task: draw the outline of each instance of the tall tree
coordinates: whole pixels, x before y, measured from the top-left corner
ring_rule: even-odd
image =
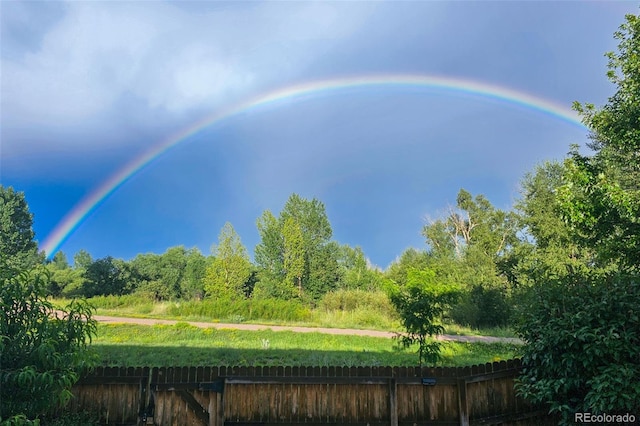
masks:
[[[286,275],[286,279],[294,284],[298,289],[299,296],[302,296],[302,278],[305,272],[305,260],[304,241],[302,231],[299,223],[290,216],[284,222],[282,231],[284,243],[284,267]]]
[[[128,266],[124,261],[107,256],[107,257],[94,261],[86,270],[83,275],[84,281],[78,295],[89,297],[107,295],[121,295],[128,292],[127,285],[129,284],[128,275]]]
[[[81,248],[74,256],[74,267],[78,269],[82,269],[86,270],[93,262],[92,256],[85,250]]]
[[[463,291],[458,303],[451,312],[456,321],[474,326],[486,326],[505,325],[509,319],[509,309],[510,283],[505,269],[509,266],[514,246],[518,243],[516,214],[495,208],[483,195],[472,196],[468,191],[461,189],[458,194],[456,208],[451,208],[445,218],[428,223],[423,230],[429,249],[429,264],[439,277],[458,284]]]
[[[640,185],[640,16],[629,15],[615,36],[619,40],[618,51],[609,53],[609,77],[618,89],[603,108],[575,103],[576,108],[591,131],[593,156],[582,156],[574,146],[569,159],[565,161],[564,184],[558,189],[559,203],[563,217],[568,224],[572,241],[581,250],[589,250],[594,254],[587,268],[569,270],[566,274],[535,286],[525,312],[529,313],[519,326],[519,332],[526,343],[523,356],[524,367],[519,390],[527,399],[548,404],[551,410],[561,413],[564,424],[573,424],[575,412],[608,413],[638,412],[640,408],[640,287]]]
[[[65,253],[59,250],[54,256],[51,262],[46,265],[46,269],[49,271],[50,275],[48,294],[54,296],[71,295],[82,286],[84,279],[82,275],[84,271],[79,269],[72,269],[68,262]]]
[[[7,187],[0,185],[0,251],[5,257],[8,264],[17,268],[30,268],[40,263],[44,260],[42,256],[38,254],[38,249],[37,244],[34,239],[35,234],[32,228],[33,216],[29,210],[28,205],[25,199],[24,193],[15,191],[12,187]]]
[[[298,296],[306,296],[316,299],[336,286],[340,278],[338,263],[338,249],[330,243],[332,231],[323,203],[316,199],[307,200],[296,194],[291,194],[277,219],[269,210],[264,212],[257,222],[261,240],[255,249],[255,260],[260,269],[260,281],[257,285],[257,295],[270,295],[276,297],[291,297],[289,285],[294,276]],[[295,271],[293,277],[290,270]]]
[[[302,236],[302,245],[305,261],[305,272],[301,280],[301,287],[311,298],[316,299],[336,286],[339,279],[337,260],[338,253],[335,246],[330,245],[332,229],[323,203],[316,199],[307,200],[294,193],[288,199],[284,206],[279,218],[280,227],[283,228],[286,221],[291,220],[297,223],[300,228]]]
[[[204,280],[204,287],[206,291],[210,296],[220,298],[240,298],[244,296],[243,291],[243,286],[250,276],[251,270],[251,266],[248,254],[239,236],[235,231],[231,223],[227,222],[223,227],[220,233],[218,244],[212,247],[212,253],[215,258],[209,268],[207,268]]]
[[[300,226],[302,233],[306,252],[311,253],[318,247],[323,245],[330,241],[332,234],[331,226],[327,216],[324,204],[317,199],[307,200],[294,193],[288,199],[280,215],[280,223],[283,225],[288,218],[293,218]]]
[[[601,109],[591,104],[574,103],[574,107],[583,116],[583,121],[590,129],[592,142],[590,146],[596,153],[591,156],[580,155],[576,146],[572,147],[571,157],[567,162],[567,183],[561,190],[562,203],[566,217],[583,244],[597,246],[599,259],[604,262],[611,260],[621,262],[627,267],[637,267],[640,254],[640,16],[626,15],[626,21],[613,36],[619,40],[618,51],[607,53],[609,70],[607,75],[617,89],[615,93]]]
[[[277,218],[267,209],[257,220],[257,226],[260,236],[260,241],[255,248],[255,260],[258,266],[272,278],[276,280],[283,280],[285,275],[284,266],[284,243],[280,227]]]
[[[368,291],[373,291],[381,289],[382,285],[382,273],[373,266],[366,257],[361,247],[357,246],[354,248],[346,244],[339,246],[339,252],[338,261],[341,271],[341,275],[339,287],[342,289],[356,289]]]
[[[557,162],[546,162],[536,167],[532,173],[527,173],[521,181],[521,197],[515,204],[515,208],[519,215],[521,243],[514,256],[516,260],[511,278],[515,285],[525,290],[532,285],[565,276],[571,271],[593,267],[592,262],[592,248],[578,246],[573,239],[571,229],[563,217],[558,192],[564,183],[564,178],[566,171],[564,164]]]
[[[196,248],[194,248],[186,251],[186,263],[183,277],[180,283],[180,297],[187,299],[196,299],[201,300],[204,296],[204,285],[203,281],[208,264],[208,259]]]

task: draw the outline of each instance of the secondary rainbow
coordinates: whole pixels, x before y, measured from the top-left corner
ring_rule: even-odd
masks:
[[[507,88],[471,80],[427,75],[394,75],[379,75],[359,76],[316,81],[289,86],[265,93],[233,105],[210,115],[154,146],[139,157],[134,159],[111,176],[72,208],[45,239],[41,247],[49,259],[93,211],[129,179],[171,148],[207,127],[231,116],[260,107],[307,96],[330,92],[334,92],[351,88],[384,86],[413,87],[420,89],[435,89],[493,99],[513,104],[548,115],[586,130],[576,113],[551,101],[522,92]]]

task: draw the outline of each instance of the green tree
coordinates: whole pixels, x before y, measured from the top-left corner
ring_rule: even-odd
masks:
[[[187,272],[188,261],[189,257],[188,252],[183,246],[177,246],[166,249],[165,253],[160,255],[152,253],[138,254],[132,261],[128,263],[131,283],[129,288],[139,293],[148,295],[156,300],[170,300],[182,297],[183,288],[185,284],[184,280]]]
[[[287,298],[291,296],[290,279],[292,277],[285,266],[285,257],[288,266],[294,265],[296,274],[303,270],[302,275],[295,275],[296,279],[294,287],[299,296],[303,295],[315,301],[328,291],[336,287],[340,279],[337,247],[330,243],[332,231],[323,203],[316,199],[307,200],[296,194],[291,194],[277,219],[270,211],[265,211],[256,223],[262,240],[255,248],[255,260],[260,269],[260,280],[256,287],[258,295],[269,295]],[[304,268],[300,267],[300,253],[304,254]],[[298,229],[301,234],[301,244]],[[285,233],[285,223],[287,228]]]
[[[93,262],[92,256],[85,250],[81,248],[74,256],[74,268],[86,270]]]
[[[615,37],[619,40],[618,53],[609,53],[609,77],[618,89],[603,108],[575,103],[576,108],[591,131],[593,156],[582,156],[574,146],[564,165],[563,183],[558,190],[558,205],[569,230],[571,244],[578,248],[578,253],[587,253],[585,267],[577,268],[570,263],[566,271],[532,287],[525,316],[518,329],[526,343],[523,356],[524,368],[519,388],[520,393],[530,400],[548,404],[551,410],[560,413],[565,424],[572,424],[573,413],[588,411],[594,413],[639,412],[640,405],[640,321],[638,316],[640,295],[640,274],[638,263],[640,256],[640,189],[638,185],[640,149],[640,18],[629,14]]]
[[[58,251],[50,262],[45,266],[50,275],[49,286],[47,294],[56,297],[63,295],[72,294],[81,287],[84,281],[83,275],[83,271],[78,270],[71,268],[63,251]]]
[[[96,331],[96,323],[91,317],[90,307],[82,301],[73,301],[64,309],[55,309],[46,298],[48,275],[44,269],[19,270],[9,265],[3,257],[0,261],[0,337],[0,420],[25,418],[37,420],[50,411],[67,403],[71,397],[70,389],[85,368],[92,366],[95,360],[87,344]]]
[[[89,265],[83,275],[84,281],[76,296],[92,297],[106,295],[120,295],[128,293],[129,277],[129,267],[124,261],[107,256],[107,257],[96,260]]]
[[[204,296],[205,293],[203,280],[205,276],[208,263],[207,259],[196,247],[187,251],[186,256],[186,263],[183,277],[180,286],[181,297],[187,299],[194,299],[201,300]]]
[[[430,262],[429,255],[426,251],[418,250],[414,248],[408,248],[393,262],[389,266],[385,272],[385,277],[400,285],[404,285],[407,280],[408,272],[413,269],[420,270],[430,267],[429,260]]]
[[[341,277],[339,285],[340,289],[347,290],[357,290],[373,291],[381,289],[383,276],[380,270],[377,269],[369,262],[360,246],[353,248],[346,244],[339,247],[338,263],[341,271],[340,272]]]
[[[284,280],[285,275],[284,264],[284,241],[277,218],[267,209],[257,220],[257,226],[260,236],[260,241],[255,248],[255,259],[256,263],[263,271],[262,275],[270,280],[277,281]]]
[[[412,269],[408,271],[406,284],[401,286],[391,281],[388,282],[388,291],[390,299],[399,314],[406,333],[398,336],[400,343],[406,348],[418,342],[419,348],[419,364],[428,363],[432,364],[439,360],[440,343],[434,338],[443,333],[444,329],[440,322],[442,315],[458,297],[459,291],[455,286],[448,283],[439,282],[434,271],[428,269],[422,270]]]
[[[251,270],[251,264],[246,249],[242,243],[240,237],[228,221],[223,227],[219,236],[219,241],[217,246],[212,247],[212,253],[214,257],[213,263],[206,271],[204,279],[204,287],[206,291],[210,296],[218,298],[239,298],[243,297],[243,286],[250,276]]]
[[[510,319],[509,300],[511,292],[509,277],[514,249],[518,242],[517,234],[518,224],[516,214],[495,208],[483,195],[473,196],[462,188],[458,193],[456,209],[452,208],[444,218],[431,222],[422,229],[429,248],[429,266],[441,278],[457,284],[462,291],[459,302],[451,311],[451,315],[457,322],[477,327],[503,325]]]
[[[302,278],[305,272],[305,256],[303,235],[299,223],[289,216],[284,222],[282,231],[284,243],[284,267],[287,281],[292,282],[298,289],[299,296],[302,297]]]
[[[33,216],[29,210],[28,205],[22,192],[17,192],[11,187],[7,187],[0,185],[0,252],[5,256],[7,264],[20,268],[30,268],[38,264],[43,262],[44,258],[38,252],[37,244],[34,239],[35,235],[32,228]]]
[[[521,243],[514,254],[515,262],[511,279],[520,290],[526,292],[529,287],[549,281],[556,281],[572,271],[593,269],[593,250],[589,247],[579,246],[574,240],[571,229],[563,217],[558,192],[565,182],[564,178],[566,171],[564,164],[557,162],[546,162],[535,168],[534,172],[526,174],[521,182],[521,198],[514,204],[519,216]]]
[[[616,261],[627,267],[637,268],[640,255],[640,53],[640,16],[626,15],[626,21],[614,35],[619,40],[618,51],[607,53],[609,70],[607,75],[617,89],[615,93],[601,109],[591,104],[574,103],[574,107],[583,116],[583,121],[590,129],[592,142],[590,146],[596,153],[591,156],[582,156],[574,145],[567,163],[567,184],[561,188],[561,196],[564,213],[580,242],[585,245],[598,246],[597,254],[601,262]]]
[[[67,258],[64,252],[62,251],[58,251],[54,256],[51,261],[51,263],[55,268],[56,269],[60,270],[70,268]]]

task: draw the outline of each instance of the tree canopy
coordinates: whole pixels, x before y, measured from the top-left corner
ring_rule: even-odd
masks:
[[[34,240],[35,234],[32,228],[33,220],[33,216],[29,209],[25,198],[24,193],[15,191],[12,187],[7,187],[0,185],[0,250],[9,265],[19,268],[29,268],[43,261],[43,257],[38,255],[38,249],[36,241]]]
[[[640,179],[640,22],[639,16],[629,15],[615,36],[619,40],[618,51],[609,53],[609,70],[607,74],[618,90],[602,108],[576,103],[575,107],[590,130],[592,155],[582,155],[574,146],[563,166],[561,181],[555,193],[546,191],[551,210],[535,215],[545,221],[528,221],[529,228],[539,245],[538,249],[557,255],[557,260],[540,262],[541,256],[533,257],[537,264],[529,263],[529,270],[545,268],[547,272],[532,274],[533,284],[523,302],[522,317],[517,329],[526,342],[523,359],[524,367],[519,386],[520,393],[532,401],[547,404],[551,411],[561,413],[563,424],[573,424],[573,414],[577,412],[607,413],[620,412],[638,412],[640,408],[640,269]],[[524,208],[543,210],[539,194],[532,194]],[[538,173],[530,188],[539,187],[544,174]]]

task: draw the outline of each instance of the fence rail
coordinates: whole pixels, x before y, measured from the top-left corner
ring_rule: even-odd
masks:
[[[554,420],[543,411],[527,403],[515,394],[514,383],[521,368],[520,360],[512,360],[460,368],[390,367],[188,367],[162,368],[98,368],[78,382],[72,391],[75,395],[69,408],[73,411],[85,410],[99,413],[102,423],[112,425],[207,425],[211,426],[272,425],[284,426],[322,424],[349,425],[389,425],[393,426],[416,425],[532,425],[553,424]]]

